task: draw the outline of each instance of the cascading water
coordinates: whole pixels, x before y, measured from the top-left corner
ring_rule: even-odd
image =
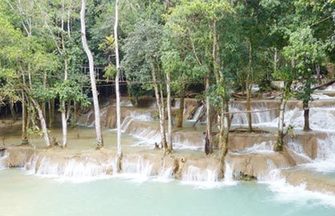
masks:
[[[273,145],[272,141],[265,141],[267,142],[262,142],[258,144],[256,144],[241,151],[239,153],[245,154],[256,153],[273,153]]]
[[[123,168],[122,172],[120,176],[125,177],[134,178],[141,181],[146,180],[151,176],[152,176],[153,166],[153,164],[148,160],[143,159],[143,157],[138,156],[138,158],[134,160],[129,160],[127,159],[123,161]]]
[[[253,113],[252,114],[252,123],[255,124],[262,124],[271,122],[272,120],[276,118],[276,116],[274,116],[273,112],[269,111],[267,106],[266,103],[262,102],[261,103],[253,104],[252,109]],[[233,116],[232,125],[244,125],[248,124],[248,119],[246,111],[246,108],[244,104],[237,103],[233,103],[230,107],[230,112],[234,113]]]
[[[0,170],[6,169],[7,167],[7,161],[8,155],[5,151],[2,156],[1,154],[0,157]]]
[[[183,175],[182,180],[188,182],[200,181],[213,182],[218,181],[217,174],[216,170],[206,169],[208,170],[202,170],[199,168],[191,165],[189,166],[188,166],[187,170]]]
[[[327,135],[326,139],[318,139],[317,156],[315,160],[310,163],[306,164],[305,167],[311,168],[316,171],[326,173],[335,173],[335,134],[333,133]]]
[[[95,160],[88,157],[84,158],[77,158],[73,159],[63,158],[56,158],[48,156],[35,154],[31,158],[25,165],[25,169],[31,174],[33,174],[44,177],[60,178],[62,180],[68,180],[76,182],[81,182],[85,181],[94,180],[98,178],[105,178],[112,175],[112,161],[107,161],[103,163]]]
[[[225,161],[225,168],[224,183],[226,185],[235,185],[236,183],[236,181],[234,181],[233,170],[232,165],[229,163],[231,162]]]
[[[202,105],[198,107],[191,120],[189,121],[197,121],[202,113],[205,107],[206,106]]]

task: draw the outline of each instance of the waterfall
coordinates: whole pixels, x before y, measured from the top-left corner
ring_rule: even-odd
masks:
[[[189,167],[188,165],[187,171],[183,173],[182,180],[186,182],[193,182],[197,181],[208,182],[214,182],[218,181],[218,178],[216,170],[207,169],[205,170],[201,170],[200,168],[190,165]]]
[[[224,181],[225,185],[235,185],[236,183],[236,181],[234,181],[233,176],[233,169],[231,164],[227,161],[225,161],[225,170]]]
[[[252,113],[252,123],[258,125],[256,124],[261,124],[270,123],[274,119],[276,118],[271,111],[264,111],[269,109],[269,108],[265,102],[260,102],[262,103],[256,103],[252,104],[252,111],[254,111],[254,113]],[[234,113],[233,116],[232,124],[235,125],[245,125],[248,123],[248,119],[246,111],[246,107],[245,104],[238,103],[234,103],[230,105],[230,112]]]
[[[311,129],[319,131],[327,131],[329,132],[334,131],[335,133],[335,108],[331,107],[311,107],[310,110],[310,125]],[[296,129],[302,129],[304,124],[304,119],[303,112],[302,110],[298,108],[294,108],[293,110],[289,110],[285,112],[285,122],[286,126],[291,125]],[[278,117],[271,122],[274,128],[278,123]]]
[[[305,167],[310,168],[311,168],[316,171],[326,173],[334,173],[335,171],[335,135],[334,133],[332,134],[328,134],[328,135],[326,139],[318,139],[318,141],[317,156],[315,160],[310,163],[306,164]]]
[[[216,169],[210,169],[208,168],[204,170],[194,166],[190,165],[183,173],[182,178],[182,184],[196,185],[199,188],[211,188],[215,187],[222,186],[222,182],[220,182],[218,178],[218,174]]]
[[[0,155],[0,170],[6,169],[7,167],[7,163],[8,153],[4,152],[4,154],[2,155]]]
[[[132,116],[127,116],[127,118],[126,116],[121,124],[121,130],[124,134],[125,133],[129,126],[132,122],[134,119],[133,120]]]
[[[65,158],[59,158],[42,155],[33,155],[29,161],[25,164],[25,168],[29,173],[44,177],[55,177],[63,179],[67,179],[78,182],[90,180],[98,178],[105,178],[112,174],[111,165],[111,161],[106,161],[106,163],[102,163],[88,157],[84,158],[69,159]]]
[[[206,107],[203,105],[202,105],[198,107],[191,120],[189,121],[197,121],[202,113],[204,108]]]
[[[143,157],[138,156],[137,160],[133,161],[127,159],[123,161],[123,168],[122,175],[126,177],[136,178],[143,179],[143,180],[147,179],[152,175],[153,165],[149,160],[144,160]]]
[[[160,171],[156,179],[155,180],[155,181],[164,182],[170,182],[172,179],[173,170],[172,167],[167,167],[166,169],[163,165],[163,167]]]
[[[240,153],[244,154],[257,153],[273,153],[273,145],[272,141],[265,141],[258,144],[254,144],[253,146],[246,148],[239,152]]]

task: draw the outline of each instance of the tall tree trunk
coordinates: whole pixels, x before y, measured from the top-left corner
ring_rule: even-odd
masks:
[[[206,78],[205,83],[206,81],[206,94],[207,92],[206,99],[206,122],[207,120],[206,129],[206,137],[205,148],[205,152],[206,154],[210,154],[213,152],[212,141],[212,130],[211,113],[210,98],[208,94],[209,92],[209,74]]]
[[[185,92],[184,87],[181,91],[180,98],[180,106],[177,114],[177,118],[175,119],[177,119],[176,126],[178,128],[182,128],[183,126],[184,116],[185,100]]]
[[[67,145],[67,118],[66,114],[67,112],[67,108],[65,100],[63,99],[61,102],[61,110],[62,128],[62,146],[64,149]],[[64,81],[66,82],[68,78],[68,65],[66,57],[65,56],[64,63]]]
[[[251,89],[248,85],[247,88],[247,101],[246,105],[247,111],[248,129],[249,132],[252,132],[253,131],[252,124],[252,116],[251,101]]]
[[[321,74],[321,69],[319,64],[317,64],[316,67],[317,80],[319,85],[322,83]]]
[[[16,121],[17,120],[17,116],[14,108],[14,102],[10,101],[9,103],[10,111],[13,121]]]
[[[25,145],[29,144],[28,137],[27,127],[28,125],[28,116],[27,109],[26,98],[23,91],[22,92],[22,140],[21,144],[24,145]]]
[[[90,79],[91,83],[91,87],[93,98],[94,109],[95,119],[96,139],[97,145],[97,149],[99,149],[104,146],[103,145],[103,139],[101,130],[100,111],[99,103],[98,99],[98,95],[96,86],[96,82],[94,70],[94,63],[93,56],[88,46],[86,36],[85,12],[86,8],[86,0],[81,0],[81,10],[80,14],[81,30],[81,36],[83,48],[88,58],[89,64]]]
[[[122,161],[121,163],[122,158],[121,139],[121,116],[120,95],[119,85],[120,69],[119,51],[118,44],[118,0],[116,0],[115,3],[115,13],[114,34],[115,46],[116,66],[115,89],[116,95],[116,103],[117,123],[117,158],[118,170],[116,171],[120,172],[122,169]]]
[[[43,113],[43,112],[38,102],[36,102],[32,97],[31,100],[34,106],[37,111],[38,116],[40,121],[40,124],[42,131],[44,139],[45,142],[48,147],[52,146],[51,145],[51,144],[50,140],[46,123]]]
[[[163,132],[162,136],[163,134],[163,144],[164,144],[163,146],[165,150],[166,153],[168,149],[166,134],[166,121],[165,114],[166,114],[165,110],[165,106],[163,90],[163,85],[161,84],[159,85],[160,93],[161,106],[162,112],[162,120]]]
[[[46,92],[47,86],[47,72],[44,72],[43,81],[43,88]],[[47,117],[46,108],[46,104],[44,101],[41,105],[41,108],[44,116]]]
[[[48,103],[49,114],[48,125],[50,129],[53,125],[54,121],[55,105],[55,100],[53,99],[49,100]]]
[[[27,99],[24,93],[24,91],[23,90],[21,95],[22,99],[22,144],[25,145],[29,144],[28,135],[28,114],[27,103]],[[22,82],[24,86],[26,85],[26,81],[25,76],[22,72]]]
[[[152,63],[151,73],[153,81],[154,92],[155,92],[156,103],[159,115],[159,120],[161,139],[161,146],[162,148],[166,148],[166,147],[165,130],[163,110],[161,104],[159,89],[157,82],[157,76],[155,67]]]
[[[303,101],[304,118],[304,126],[303,130],[306,131],[310,131],[309,116],[309,102],[307,101]]]
[[[166,76],[167,82],[166,81],[167,93],[167,105],[168,123],[167,141],[168,145],[168,152],[172,152],[173,148],[172,137],[172,120],[171,103],[171,98],[170,81],[170,72],[166,72]]]
[[[280,110],[278,122],[278,132],[277,139],[276,143],[274,147],[274,150],[278,152],[283,150],[284,140],[285,133],[284,132],[284,120],[285,109],[287,101],[285,96],[284,94],[286,93],[283,93],[283,95],[281,99]]]
[[[221,141],[220,142],[221,147],[220,158],[220,167],[219,178],[222,179],[224,178],[225,172],[225,158],[228,152],[228,146],[229,134],[230,124],[229,105],[229,101],[225,100],[223,105],[223,109],[221,111],[223,132]]]
[[[251,132],[253,131],[252,124],[252,115],[251,104],[252,84],[251,80],[252,72],[252,46],[250,40],[249,42],[249,66],[248,66],[249,68],[247,76],[246,88],[247,96],[247,111],[248,127],[248,131]]]

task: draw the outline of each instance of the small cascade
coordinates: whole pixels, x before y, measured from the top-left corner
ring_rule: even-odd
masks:
[[[231,164],[227,161],[225,163],[225,168],[224,183],[227,185],[235,185],[236,183],[236,181],[234,181],[233,173],[233,169]]]
[[[189,121],[197,121],[202,113],[205,107],[206,106],[202,105],[198,107],[191,120]]]
[[[311,159],[305,152],[301,143],[296,140],[289,139],[289,141],[287,143],[288,148],[292,151],[297,155],[301,157],[302,158],[307,161],[311,161]]]
[[[256,144],[241,151],[239,153],[245,154],[254,153],[273,153],[273,145],[272,141],[265,141],[267,142],[262,142],[258,144]]]
[[[84,159],[80,158],[76,159],[56,158],[40,155],[35,155],[26,163],[25,168],[26,170],[30,171],[31,174],[35,174],[41,176],[50,177],[54,177],[69,178],[73,180],[84,181],[93,178],[102,177],[106,177],[112,174],[111,166],[111,162],[107,162],[105,165],[95,160],[87,158]]]
[[[147,180],[153,173],[152,174],[153,168],[153,164],[148,160],[143,159],[143,157],[138,156],[137,160],[133,161],[134,160],[125,159],[123,162],[123,169],[121,174],[118,174],[122,177],[125,177],[134,178],[138,180]]]
[[[273,162],[269,160],[267,160],[267,170],[266,172],[261,174],[262,175],[257,176],[258,181],[262,183],[269,183],[281,181],[285,181],[286,180],[282,177],[281,172]]]
[[[150,112],[145,112],[145,113],[133,111],[133,112],[126,116],[121,124],[121,128],[122,132],[126,132],[131,123],[135,120],[139,121],[150,122],[148,121],[153,121],[153,119]]]
[[[88,113],[84,114],[81,115],[78,120],[77,125],[85,127],[87,127],[87,126],[92,124],[92,120],[94,123],[94,116],[93,118],[94,112],[91,108]]]
[[[5,152],[3,155],[0,155],[0,170],[6,169],[7,167],[7,163],[8,153]]]
[[[317,156],[315,160],[305,165],[306,167],[314,169],[315,171],[327,173],[334,173],[335,171],[335,134],[329,134],[326,139],[321,140],[320,138],[318,141]]]
[[[252,123],[255,124],[261,124],[270,123],[274,119],[277,117],[272,113],[274,112],[268,111],[267,103],[261,102],[261,103],[253,104],[252,109],[253,113],[252,114]],[[230,112],[234,113],[233,116],[232,124],[235,125],[244,125],[248,124],[248,117],[246,112],[246,108],[244,104],[237,103],[233,103],[230,107]]]
[[[218,174],[216,169],[210,169],[208,168],[204,170],[194,166],[190,165],[183,174],[182,177],[182,183],[184,184],[188,184],[195,185],[202,188],[207,188],[216,187],[222,185],[222,182],[219,181]]]
[[[133,120],[132,116],[128,116],[126,117],[125,117],[121,125],[121,130],[124,134],[125,133],[129,126],[132,122],[134,119]]]
[[[121,103],[120,101],[120,106],[123,107],[133,107],[133,106],[132,102],[128,99],[122,98]]]
[[[172,180],[173,170],[173,168],[171,167],[166,167],[168,168],[163,167],[159,172],[157,178],[156,177],[155,181],[164,182],[168,182]]]
[[[161,136],[158,123],[154,122],[148,122],[140,121],[128,116],[124,120],[121,127],[123,132],[133,136],[141,141],[139,141],[134,146],[147,146],[153,148],[155,143],[159,144],[161,140]],[[184,149],[197,150],[201,150],[203,147],[204,138],[202,134],[198,132],[186,132],[180,131],[173,134],[173,144],[175,149]]]
[[[319,131],[335,132],[335,108],[331,107],[314,107],[310,108],[310,125],[311,129]],[[286,111],[285,114],[285,123],[287,126],[290,125],[294,127],[296,129],[302,129],[304,124],[304,120],[303,111],[298,108],[294,108],[296,109]],[[276,127],[278,124],[278,117],[271,122],[272,127]]]
[[[324,90],[327,91],[335,91],[335,84],[333,84],[329,86]]]

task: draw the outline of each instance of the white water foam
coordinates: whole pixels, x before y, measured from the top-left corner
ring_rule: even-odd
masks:
[[[335,172],[335,134],[329,134],[326,139],[318,139],[317,157],[316,158],[312,163],[309,163],[304,165],[305,167],[314,169],[315,171],[327,173],[331,173]]]
[[[219,187],[223,185],[222,182],[220,182],[218,178],[218,174],[216,169],[209,169],[203,170],[197,167],[191,165],[187,168],[186,172],[183,172],[182,179],[182,184],[190,185],[194,185],[198,188],[204,189],[211,188]]]
[[[284,178],[280,178],[279,175],[271,177],[273,178],[262,182],[268,185],[269,189],[275,193],[274,199],[277,201],[286,203],[289,202],[297,202],[303,204],[309,204],[316,205],[320,204],[335,207],[335,195],[331,194],[324,193],[307,190],[305,183],[295,186],[288,184]],[[274,173],[278,174],[276,170]]]
[[[269,189],[275,193],[274,199],[277,201],[286,203],[289,202],[296,202],[304,204],[308,203],[328,205],[329,206],[335,206],[335,198],[334,194],[330,194],[318,192],[307,190],[305,182],[297,186],[294,186],[288,183],[285,178],[281,175],[281,171],[279,169],[273,168],[267,174],[263,176],[259,177],[259,183],[268,185]],[[269,165],[271,168],[272,166],[270,163]]]
[[[225,168],[224,183],[226,185],[236,185],[237,183],[234,179],[233,173],[233,169],[231,164],[227,161],[225,163]]]
[[[264,154],[271,153],[275,152],[273,150],[273,145],[272,141],[265,141],[258,144],[256,144],[241,151],[238,153],[247,153],[245,154],[254,153],[262,153]]]
[[[268,108],[265,103],[256,103],[258,104],[253,104],[252,111],[256,111],[252,114],[252,123],[255,124],[262,124],[271,122],[272,120],[276,118],[271,111],[265,111],[263,110],[268,110]],[[245,106],[241,104],[235,103],[230,106],[230,112],[234,113],[233,116],[232,125],[244,125],[248,124],[248,119]]]
[[[0,158],[0,170],[6,169],[8,167],[7,164],[8,153],[6,153],[1,157]]]
[[[88,158],[85,160],[68,159],[62,160],[53,159],[53,158],[45,156],[34,155],[29,162],[25,164],[25,168],[29,174],[33,174],[42,177],[53,178],[57,178],[61,181],[83,182],[95,180],[109,177],[112,173],[112,162],[110,161],[104,164]]]
[[[193,119],[191,119],[188,121],[194,122],[198,120],[203,111],[205,107],[206,106],[202,105],[198,107],[192,118]]]

